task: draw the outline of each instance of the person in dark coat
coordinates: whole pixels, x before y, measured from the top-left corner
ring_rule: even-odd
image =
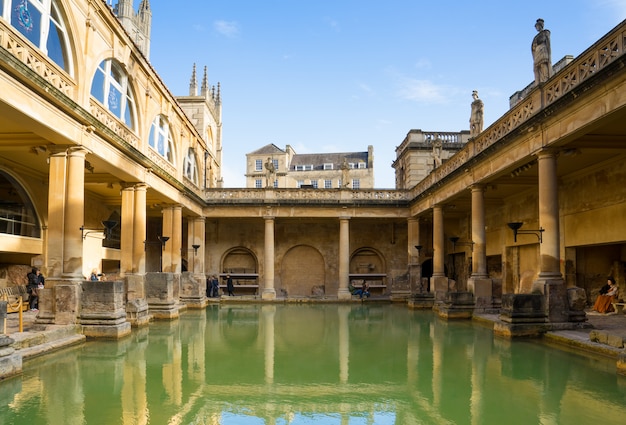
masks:
[[[227,282],[227,287],[228,295],[230,296],[234,296],[234,286],[232,278],[229,274],[226,276]]]

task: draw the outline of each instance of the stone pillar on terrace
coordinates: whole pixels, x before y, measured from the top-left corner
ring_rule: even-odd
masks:
[[[542,243],[540,243],[540,271],[537,279],[533,284],[532,292],[541,292],[546,298],[546,312],[550,322],[563,322],[568,320],[568,310],[567,293],[563,276],[560,271],[560,242],[558,192],[558,186],[556,170],[556,154],[548,149],[538,153],[539,226],[545,230],[542,235]]]
[[[132,255],[133,261],[133,273],[144,275],[146,271],[146,249],[145,245],[146,237],[146,198],[148,185],[140,183],[135,186],[134,213],[133,242],[133,251]]]
[[[128,274],[132,274],[134,261],[133,255],[134,243],[134,236],[135,190],[133,185],[122,184],[121,207],[121,218],[120,257],[120,274],[123,278]]]
[[[475,185],[471,187],[472,204],[471,225],[473,248],[472,261],[472,272],[468,282],[468,290],[473,294],[477,309],[491,308],[493,304],[492,281],[489,277],[487,272],[486,251],[485,218],[484,185]]]
[[[181,274],[182,269],[182,205],[175,205],[172,210],[173,214],[170,251],[171,253],[171,273]]]
[[[349,223],[350,217],[346,216],[339,216],[339,242],[338,281],[338,299],[343,300],[351,299],[351,294],[349,290],[349,260],[350,252],[349,237],[350,239],[349,230]]]
[[[88,151],[81,147],[77,147],[68,149],[67,174],[67,182],[66,189],[63,243],[63,269],[62,278],[77,281],[83,281],[82,268],[83,244],[82,233],[79,228],[84,224],[84,185],[85,157]]]
[[[275,217],[269,215],[263,216],[265,225],[264,244],[264,285],[262,293],[262,299],[267,300],[272,300],[276,299],[275,282],[275,271],[274,267],[275,261]]]
[[[431,288],[435,293],[435,301],[442,301],[445,299],[449,289],[449,284],[447,276],[445,274],[445,269],[444,265],[445,259],[445,250],[443,210],[442,206],[436,205],[433,209],[433,274],[431,278]]]
[[[84,224],[84,169],[87,150],[81,147],[72,147],[66,150],[53,153],[50,157],[49,179],[48,242],[49,263],[46,290],[42,291],[40,303],[41,308],[37,318],[37,323],[76,324],[78,320],[80,297],[79,284],[83,281],[82,271],[83,241],[80,227]]]
[[[407,255],[409,270],[408,269],[411,294],[423,293],[424,289],[421,283],[421,274],[420,251],[415,247],[420,245],[420,222],[419,218],[409,218],[407,222],[408,227],[407,250]]]
[[[204,272],[204,253],[205,217],[188,217],[187,258],[188,271],[181,274],[181,301],[186,304],[188,308],[204,308],[208,302],[206,295],[206,288],[207,284]]]
[[[122,195],[122,236],[122,261],[127,257],[131,260],[131,264],[126,264],[124,277],[126,284],[126,295],[127,299],[126,310],[127,319],[134,328],[148,325],[151,318],[146,297],[145,265],[146,261],[146,204],[147,184],[140,183],[124,188]],[[129,221],[132,225],[125,222]]]

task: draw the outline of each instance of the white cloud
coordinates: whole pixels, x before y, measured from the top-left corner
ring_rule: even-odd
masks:
[[[401,81],[398,94],[401,98],[422,103],[445,103],[452,90],[448,87],[443,85],[438,85],[429,80],[423,80],[406,78]]]
[[[213,25],[215,30],[219,33],[227,37],[236,37],[239,33],[239,27],[237,23],[233,21],[229,22],[221,20],[215,21]]]

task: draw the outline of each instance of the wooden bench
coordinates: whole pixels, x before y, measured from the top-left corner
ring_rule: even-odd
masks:
[[[0,301],[7,301],[7,313],[13,313],[19,311],[19,307],[20,297],[22,300],[22,311],[25,311],[29,309],[28,300],[29,296],[26,286],[10,286],[12,287],[0,288]]]

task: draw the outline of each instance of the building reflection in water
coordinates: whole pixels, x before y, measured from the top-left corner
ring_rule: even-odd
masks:
[[[395,305],[278,305],[210,305],[206,310],[186,312],[176,321],[154,323],[120,341],[98,341],[26,362],[24,375],[0,383],[0,423],[59,424],[235,424],[239,423],[282,424],[317,423],[347,424],[352,423],[432,423],[479,424],[500,423],[504,417],[511,423],[584,423],[601,416],[607,424],[626,416],[623,400],[626,388],[615,373],[613,360],[604,361],[549,348],[536,341],[513,341],[494,339],[491,331],[465,322],[446,322],[427,312],[411,311]]]

